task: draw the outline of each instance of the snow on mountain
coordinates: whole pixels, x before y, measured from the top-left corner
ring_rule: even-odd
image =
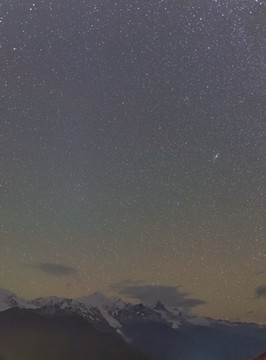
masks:
[[[223,320],[215,320],[208,318],[202,318],[186,314],[177,309],[169,308],[159,301],[154,305],[124,303],[121,299],[107,297],[103,294],[98,292],[93,294],[75,299],[70,299],[54,297],[40,298],[27,301],[6,290],[0,289],[0,312],[15,307],[31,309],[37,314],[47,315],[50,319],[54,317],[71,318],[79,319],[79,316],[87,321],[83,323],[90,323],[94,329],[105,334],[111,334],[122,337],[128,342],[149,354],[154,345],[154,338],[162,340],[158,342],[159,355],[153,360],[161,360],[160,354],[166,354],[165,359],[176,358],[178,353],[187,355],[181,359],[198,359],[198,352],[203,355],[199,358],[221,360],[229,357],[213,357],[214,347],[216,353],[227,351],[237,360],[251,358],[265,349],[266,344],[265,340],[266,326],[260,326],[256,324],[234,323]],[[257,358],[261,360],[265,358]]]
[[[52,297],[47,298],[39,298],[31,301],[27,304],[27,308],[28,307],[32,306],[32,308],[37,309],[41,312],[48,314],[52,314],[61,312],[68,313],[75,313],[85,318],[89,321],[97,322],[104,321],[104,320],[98,308],[91,306],[87,306],[82,303],[71,299]]]
[[[114,305],[106,309],[111,316],[121,324],[124,326],[131,323],[141,323],[154,322],[166,324],[174,329],[177,329],[183,319],[181,313],[178,311],[167,309],[161,302],[157,302],[155,306],[146,305],[142,304],[124,304],[124,307]]]
[[[158,301],[155,306],[154,309],[156,312],[160,314],[162,319],[164,320],[169,324],[170,324],[173,329],[177,329],[182,321],[183,320],[183,316],[179,309],[170,309],[168,308],[163,304],[159,301]]]
[[[203,326],[211,326],[211,322],[206,318],[193,316],[194,317],[189,317],[188,316],[187,321],[190,323],[194,325]]]
[[[118,333],[120,333],[119,329],[123,326],[110,314],[110,309],[115,308],[121,308],[126,305],[119,299],[115,298],[107,297],[103,294],[100,292],[96,292],[92,294],[87,296],[81,297],[75,300],[76,302],[84,304],[87,307],[97,307],[102,315],[106,320],[110,326],[116,329]]]
[[[8,309],[12,307],[25,307],[27,303],[28,302],[24,299],[15,295],[15,294],[5,289],[0,289],[0,311],[3,311]]]
[[[98,322],[106,322],[119,333],[121,334],[121,329],[123,325],[132,322],[143,322],[152,321],[161,322],[170,325],[172,328],[177,329],[182,320],[182,316],[180,312],[176,310],[166,308],[160,301],[154,306],[140,304],[134,305],[129,303],[125,303],[120,299],[106,296],[100,292],[74,299],[75,300],[56,297],[43,297],[32,300],[26,300],[15,295],[7,290],[0,289],[0,312],[13,307],[28,308],[36,309],[47,314],[52,314],[59,311],[74,312],[85,318],[89,321]]]
[[[166,325],[173,329],[177,329],[184,324],[189,324],[197,326],[212,327],[220,328],[224,326],[232,331],[235,327],[237,332],[239,328],[239,323],[234,323],[223,320],[216,320],[189,315],[182,312],[178,309],[168,308],[159,301],[155,305],[133,304],[124,302],[120,299],[106,296],[102,293],[98,292],[85,296],[74,299],[70,299],[55,297],[38,298],[33,300],[26,300],[17,296],[8,290],[0,289],[0,312],[14,307],[35,309],[42,313],[48,314],[63,313],[74,313],[99,326],[105,326],[114,329],[117,333],[121,334],[123,327],[132,324],[141,324],[154,322]],[[253,329],[250,323],[250,333]],[[248,327],[245,324],[245,329]]]
[[[107,297],[103,294],[97,291],[96,293],[76,299],[79,303],[83,303],[87,307],[93,306],[97,307],[100,311],[102,315],[107,321],[109,325],[118,330],[126,323],[133,321],[139,322],[156,321],[165,323],[176,329],[179,325],[181,321],[181,314],[179,311],[167,309],[161,302],[157,302],[156,306],[152,306],[140,304],[135,305],[128,303],[123,302],[121,299]]]
[[[28,301],[27,303],[27,307],[34,308],[40,308],[49,305],[57,304],[64,301],[66,299],[57,297],[49,296],[51,297],[43,297],[37,298],[33,300]]]

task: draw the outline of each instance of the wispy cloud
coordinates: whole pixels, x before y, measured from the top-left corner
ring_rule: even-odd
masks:
[[[178,286],[170,286],[152,285],[144,284],[140,282],[133,282],[128,280],[122,282],[111,285],[111,289],[117,292],[121,295],[124,295],[132,299],[138,300],[142,302],[152,304],[159,300],[163,302],[166,306],[174,306],[182,308],[187,311],[189,311],[193,308],[197,306],[205,303],[205,301],[195,298],[191,297],[189,293],[180,291]]]

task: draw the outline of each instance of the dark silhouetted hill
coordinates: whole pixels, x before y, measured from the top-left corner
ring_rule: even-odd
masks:
[[[95,328],[81,317],[73,314],[64,316],[62,314],[50,316],[40,314],[30,310],[14,308],[0,313],[0,359],[3,360],[110,360],[148,360],[143,356],[130,345],[121,339],[114,333],[109,332],[107,333],[101,332]]]

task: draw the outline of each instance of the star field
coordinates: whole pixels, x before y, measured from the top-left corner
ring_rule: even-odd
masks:
[[[94,0],[15,1],[5,0],[0,3],[0,90],[1,100],[0,123],[0,286],[28,298],[51,295],[77,297],[100,289],[112,295],[119,289],[121,294],[133,293],[127,289],[136,281],[146,287],[178,287],[194,301],[190,311],[200,315],[266,323],[265,307],[266,295],[265,179],[266,97],[266,9],[264,1],[238,0],[188,0],[184,1]]]

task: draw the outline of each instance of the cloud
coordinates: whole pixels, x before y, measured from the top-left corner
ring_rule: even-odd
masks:
[[[41,263],[35,266],[37,268],[44,272],[54,276],[69,276],[74,275],[77,271],[76,269],[62,265],[53,263]]]
[[[124,295],[128,297],[145,303],[152,304],[159,300],[161,301],[166,305],[171,307],[175,306],[176,307],[183,308],[184,310],[189,311],[193,308],[197,306],[205,303],[205,301],[198,299],[190,297],[190,294],[185,292],[181,292],[178,287],[172,286],[151,285],[143,284],[140,282],[127,281],[123,281],[116,284],[111,285],[110,289],[115,291],[119,293],[120,295]]]
[[[257,298],[266,297],[266,285],[260,285],[262,286],[258,286],[255,290],[255,294]]]

